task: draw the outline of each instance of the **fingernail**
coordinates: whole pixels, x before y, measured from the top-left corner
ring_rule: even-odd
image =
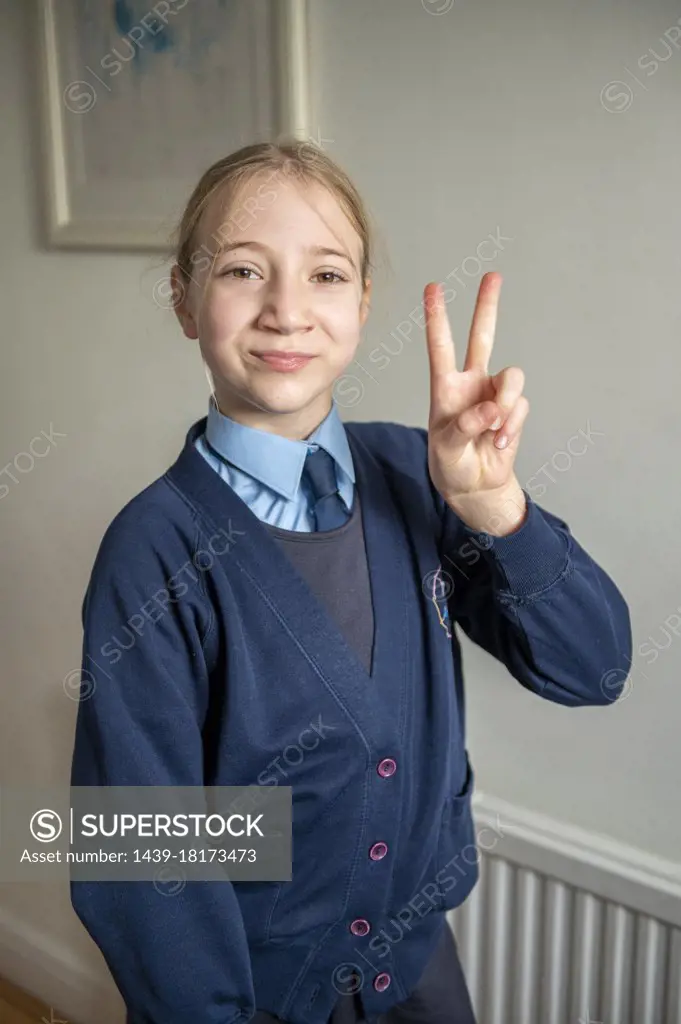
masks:
[[[492,424],[490,428],[490,429],[495,430],[499,429],[502,423],[502,418],[499,416]]]
[[[508,443],[508,436],[503,435],[495,441],[495,446],[500,449],[502,449],[506,447]]]

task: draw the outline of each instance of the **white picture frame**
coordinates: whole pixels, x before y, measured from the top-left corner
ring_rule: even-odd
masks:
[[[144,0],[117,4],[112,0],[39,0],[42,113],[48,246],[59,248],[165,251],[182,208],[201,173],[217,159],[246,144],[290,135],[304,141],[310,137],[308,70],[308,0]],[[135,7],[146,14],[130,24]],[[131,26],[123,34],[122,11]]]

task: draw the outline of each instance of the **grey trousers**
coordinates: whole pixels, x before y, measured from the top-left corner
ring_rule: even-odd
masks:
[[[418,982],[416,988],[405,1001],[393,1005],[389,1010],[378,1017],[368,1018],[363,1008],[360,992],[350,995],[341,995],[328,1020],[328,1024],[477,1024],[459,957],[455,939],[449,924],[445,921],[441,938]],[[259,1009],[248,1024],[282,1024],[281,1019]]]

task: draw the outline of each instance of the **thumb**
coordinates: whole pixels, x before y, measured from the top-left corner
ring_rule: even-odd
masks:
[[[492,428],[496,421],[500,419],[499,426],[501,425],[501,414],[498,405],[491,401],[483,401],[455,416],[444,430],[442,437],[450,452],[460,454],[469,442],[476,439],[484,433]]]

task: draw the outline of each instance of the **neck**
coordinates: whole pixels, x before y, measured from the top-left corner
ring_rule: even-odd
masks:
[[[241,397],[217,388],[213,393],[220,413],[246,426],[276,434],[294,440],[304,440],[312,434],[331,411],[332,405],[332,395],[331,391],[315,397],[310,403],[299,409],[282,412],[260,407],[248,402]]]

